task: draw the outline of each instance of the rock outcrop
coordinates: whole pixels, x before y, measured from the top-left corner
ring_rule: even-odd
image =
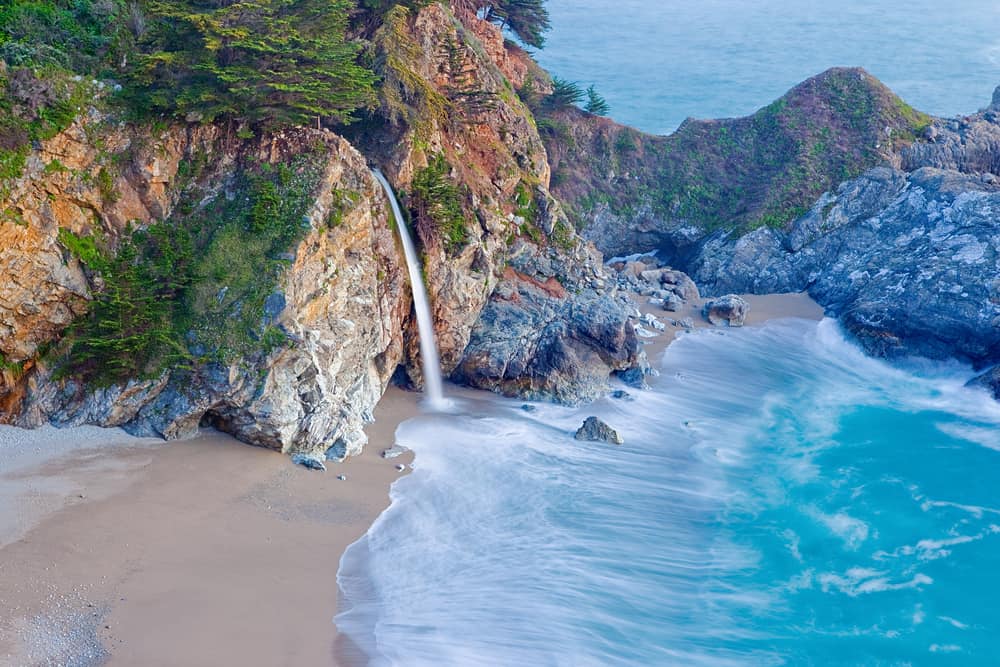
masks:
[[[575,433],[575,439],[580,441],[603,442],[618,445],[624,444],[624,440],[618,432],[600,419],[591,415],[585,420],[583,424]]]
[[[710,234],[727,231],[738,235],[759,227],[781,227],[805,212],[824,191],[879,164],[899,165],[899,150],[925,131],[932,118],[913,110],[870,74],[859,68],[833,68],[798,85],[780,99],[746,118],[715,120],[686,120],[675,133],[665,137],[652,136],[573,109],[557,113],[547,126],[557,128],[544,134],[558,185],[553,190],[576,217],[583,234],[609,257],[659,250],[665,260],[684,270],[684,259]]]
[[[289,265],[266,306],[266,316],[294,343],[267,354],[261,352],[226,364],[211,362],[186,370],[169,370],[159,377],[96,389],[72,379],[56,380],[44,363],[25,379],[24,400],[13,420],[24,426],[92,424],[124,427],[135,434],[187,438],[207,423],[250,443],[281,450],[323,454],[331,447],[355,455],[366,440],[362,429],[403,355],[403,325],[411,303],[387,214],[387,202],[361,155],[343,139],[327,132],[304,130],[226,146],[208,130],[181,126],[167,130],[147,153],[140,150],[114,186],[121,192],[152,193],[118,198],[140,202],[124,212],[121,204],[104,208],[99,200],[78,195],[73,181],[48,178],[41,157],[10,195],[46,254],[51,276],[31,276],[31,283],[48,291],[43,295],[13,294],[14,306],[0,309],[14,332],[4,354],[24,356],[52,338],[58,327],[37,327],[21,315],[25,304],[46,303],[57,326],[60,309],[84,311],[94,279],[58,245],[58,229],[65,227],[83,232],[99,229],[109,236],[123,233],[127,221],[140,223],[162,216],[168,221],[179,194],[178,175],[182,161],[200,159],[210,166],[199,178],[210,198],[225,196],[225,185],[247,159],[285,165],[299,152],[322,146],[324,165],[306,220],[308,231],[288,253]],[[12,275],[38,255],[36,247],[6,247],[0,258],[3,275]],[[61,135],[41,151],[43,158],[68,142]],[[76,289],[66,290],[62,276],[71,276]],[[123,148],[141,137],[121,136]],[[70,133],[83,138],[86,129],[74,126]],[[77,152],[86,151],[83,139],[72,144]],[[38,203],[36,192],[44,193],[48,205]],[[85,166],[83,157],[70,163]],[[73,155],[62,147],[58,155]]]
[[[456,381],[510,395],[523,395],[574,403],[593,398],[607,386],[608,373],[642,364],[624,306],[614,296],[615,285],[606,278],[600,255],[578,237],[557,200],[549,193],[550,165],[531,112],[514,92],[534,64],[523,51],[505,41],[499,28],[458,7],[456,16],[445,4],[433,3],[415,13],[396,10],[375,40],[386,61],[404,72],[386,68],[385,78],[420,82],[406,103],[384,97],[382,110],[396,134],[357,137],[358,144],[379,159],[397,190],[413,193],[413,183],[434,159],[443,159],[449,167],[448,179],[463,188],[467,223],[462,244],[448,243],[447,232],[430,216],[416,216],[415,225],[423,250],[428,287],[444,373]],[[407,370],[414,384],[420,385],[420,366],[411,362],[416,357],[415,337],[411,335]],[[392,57],[403,52],[413,57],[404,63]]]
[[[525,244],[515,250],[501,282],[491,297],[474,329],[462,360],[452,377],[462,383],[507,395],[538,399],[551,398],[569,405],[595,399],[607,391],[609,374],[633,367],[640,355],[636,333],[623,304],[592,289],[584,289],[571,295],[556,277],[548,261],[542,269],[536,250]]]
[[[410,295],[392,229],[388,206],[357,146],[384,169],[414,215],[445,373],[471,385],[502,392],[574,403],[597,396],[607,385],[609,373],[645,366],[628,311],[605,274],[600,254],[578,236],[549,188],[550,163],[530,111],[514,92],[537,67],[523,51],[505,42],[500,29],[459,7],[434,2],[415,11],[396,5],[371,39],[385,76],[379,111],[343,138],[324,130],[301,130],[250,138],[245,129],[191,123],[158,129],[130,126],[92,111],[29,155],[24,175],[2,190],[0,244],[0,420],[27,426],[89,424],[122,426],[135,433],[181,439],[210,424],[249,443],[319,458],[356,454],[365,440],[362,429],[387,384],[402,365],[411,384],[420,385],[416,326],[410,314]],[[244,304],[221,283],[200,298],[216,304],[217,318],[184,335],[190,363],[151,374],[136,368],[133,378],[99,385],[73,376],[57,377],[52,359],[68,351],[59,344],[68,326],[86,316],[104,283],[61,239],[62,229],[80,238],[93,237],[113,253],[136,229],[175,224],[219,202],[244,201],[237,184],[252,168],[278,170],[309,151],[321,153],[320,175],[293,246],[266,261],[284,265],[237,355],[213,341],[213,327],[246,315]],[[461,220],[434,217],[436,188],[418,188],[430,178],[439,178],[460,208]],[[523,323],[519,339],[506,323]],[[262,344],[278,330],[280,345]]]
[[[588,237],[606,252],[623,255],[656,250],[660,259],[689,274],[706,295],[808,291],[830,314],[838,317],[869,353],[880,356],[920,355],[935,358],[957,358],[981,367],[1000,362],[1000,111],[994,106],[968,117],[942,121],[917,113],[860,70],[834,70],[801,85],[776,103],[745,120],[685,123],[674,136],[661,139],[642,136],[603,119],[585,118],[569,126],[581,151],[598,144],[596,159],[613,162],[598,169],[579,161],[556,190],[575,206]],[[631,206],[617,206],[607,190],[621,183],[626,192],[658,180],[666,179],[672,205],[640,193]],[[826,191],[781,190],[813,168],[795,147],[810,149],[828,170],[808,178]],[[675,144],[690,152],[683,159],[716,190],[707,191],[666,162]],[[789,149],[769,162],[746,147],[764,136],[777,146],[794,137]],[[785,200],[786,219],[762,215],[772,194],[794,194]],[[833,127],[837,145],[821,143],[821,136],[801,129]],[[574,156],[553,139],[556,171],[561,159]],[[865,99],[853,123],[844,104]],[[777,123],[762,135],[756,132],[768,118]],[[581,201],[606,202],[591,209],[580,208]],[[721,154],[722,136],[735,144]],[[701,202],[702,208],[687,204],[687,195]],[[792,116],[810,120],[789,127]],[[704,215],[706,206],[717,212],[715,217]],[[718,170],[728,181],[710,177]],[[679,195],[670,184],[686,187]]]

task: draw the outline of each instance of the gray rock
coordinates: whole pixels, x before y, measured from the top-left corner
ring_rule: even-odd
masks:
[[[286,299],[284,293],[280,292],[271,293],[265,300],[264,307],[265,320],[269,323],[277,321],[277,320],[286,307]]]
[[[680,311],[683,306],[684,302],[678,295],[671,293],[667,298],[663,299],[663,309],[668,312],[675,312]]]
[[[337,476],[337,479],[341,481],[347,481],[347,476],[343,474],[341,474]]]
[[[693,318],[689,317],[684,317],[679,322],[680,326],[687,330],[693,329],[695,325]]]
[[[610,395],[612,399],[625,400],[634,400],[630,393],[624,390],[619,389],[612,391]]]
[[[537,407],[533,405],[529,404],[522,404],[521,406],[521,410],[522,410],[529,413],[537,411]]]
[[[543,282],[526,277],[535,274],[530,253],[519,257],[518,273],[500,282],[515,295],[507,298],[498,288],[487,303],[473,329],[462,359],[450,378],[456,382],[530,400],[553,400],[567,405],[594,400],[607,393],[609,374],[639,365],[641,352],[635,328],[630,321],[630,307],[610,295],[585,288],[572,292],[555,281]]]
[[[291,458],[293,463],[304,467],[311,470],[326,471],[326,467],[323,461],[315,456],[304,454],[294,454]]]
[[[343,439],[339,439],[325,451],[325,458],[327,460],[339,463],[344,461],[347,457],[347,444]]]
[[[406,466],[403,464],[396,464],[395,469],[399,472],[403,472],[406,470]]]
[[[575,434],[575,439],[583,441],[603,442],[618,445],[622,445],[624,441],[618,432],[601,420],[594,416],[589,416]]]
[[[749,304],[738,295],[730,294],[707,301],[703,306],[702,315],[712,324],[717,326],[726,325],[733,327],[742,327],[749,310]]]
[[[666,329],[665,324],[660,321],[660,320],[650,313],[646,313],[642,319],[643,323],[658,331],[662,331]]]
[[[646,381],[646,374],[640,369],[636,368],[617,373],[617,378],[627,385],[639,389],[647,389],[649,386]]]

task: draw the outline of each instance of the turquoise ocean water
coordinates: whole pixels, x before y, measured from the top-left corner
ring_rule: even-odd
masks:
[[[832,66],[863,66],[916,107],[932,114],[948,116],[974,112],[988,104],[994,87],[1000,84],[1000,4],[992,0],[849,0],[836,2],[828,0],[548,0],[554,26],[545,49],[536,54],[543,65],[561,77],[593,85],[608,98],[615,119],[653,133],[671,133],[685,117],[708,118],[744,116],[772,101],[799,82]]]
[[[694,332],[668,348],[654,389],[579,409],[542,405],[527,413],[518,403],[469,392],[457,398],[453,414],[423,416],[402,425],[397,440],[417,451],[415,471],[392,486],[393,505],[343,558],[339,577],[346,608],[337,624],[382,665],[992,665],[1000,655],[1000,490],[1000,404],[964,386],[969,369],[915,363],[902,369],[865,357],[830,321],[778,320],[756,329]],[[624,433],[625,447],[576,442],[571,434],[588,414],[597,414]]]

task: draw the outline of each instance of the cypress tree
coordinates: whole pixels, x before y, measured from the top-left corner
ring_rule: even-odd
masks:
[[[527,45],[541,49],[544,45],[544,33],[550,29],[550,18],[543,0],[494,0],[490,2],[478,0],[479,8],[485,19],[509,28]]]
[[[593,115],[605,116],[610,113],[610,107],[606,100],[596,90],[594,85],[590,85],[586,92],[587,98],[587,102],[585,106],[585,110]]]
[[[146,50],[132,76],[142,104],[179,115],[195,113],[205,120],[228,116],[269,124],[312,124],[319,116],[338,123],[350,122],[353,110],[373,102],[375,74],[357,64],[360,46],[348,40],[345,35],[353,0],[151,0],[149,7],[153,23]]]

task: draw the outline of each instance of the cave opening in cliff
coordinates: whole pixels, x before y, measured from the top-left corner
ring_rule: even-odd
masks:
[[[220,432],[227,433],[232,433],[233,429],[233,425],[231,420],[216,409],[210,409],[203,414],[199,422],[199,428],[211,428]]]

